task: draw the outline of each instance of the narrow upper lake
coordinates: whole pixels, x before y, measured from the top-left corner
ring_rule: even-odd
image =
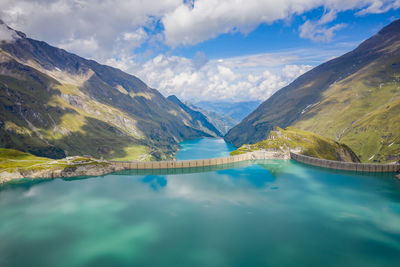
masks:
[[[208,158],[225,157],[229,156],[230,152],[236,149],[233,145],[227,142],[223,139],[207,138],[202,138],[198,139],[188,140],[180,143],[181,148],[176,155],[177,160],[184,160],[201,159]]]
[[[393,174],[379,174],[373,175],[334,171],[311,167],[293,161],[271,160],[233,164],[228,169],[210,168],[202,173],[202,169],[134,171],[125,171],[100,177],[75,179],[38,180],[0,186],[0,266],[173,266],[400,266],[400,180]]]

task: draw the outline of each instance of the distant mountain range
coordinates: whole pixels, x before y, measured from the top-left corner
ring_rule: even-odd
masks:
[[[171,158],[179,147],[178,142],[192,138],[221,136],[219,132],[199,114],[186,109],[175,99],[171,101],[163,97],[157,90],[150,88],[139,79],[120,70],[85,59],[61,49],[51,46],[44,42],[27,38],[25,34],[13,30],[1,22],[0,27],[6,27],[15,40],[1,41],[0,46],[0,147],[17,149],[40,156],[59,158],[69,155],[89,155],[119,160],[126,159],[133,160],[164,159]]]
[[[206,115],[205,115],[201,112],[199,110],[195,110],[195,107],[189,105],[184,103],[180,100],[174,95],[172,95],[167,97],[167,99],[179,106],[181,109],[191,116],[192,120],[191,119],[190,124],[196,126],[196,128],[201,130],[211,136],[218,137],[222,137],[222,133],[210,122]]]
[[[207,120],[215,126],[222,135],[223,136],[233,127],[237,124],[238,124],[238,121],[227,115],[223,115],[223,114],[201,108],[192,104],[188,102],[183,102],[191,109],[197,111],[201,113],[206,116]]]
[[[396,20],[360,45],[352,51],[318,66],[304,74],[287,86],[277,92],[262,104],[239,124],[230,130],[226,136],[226,140],[238,147],[246,143],[255,143],[267,138],[271,130],[276,126],[284,128],[291,125],[303,130],[310,131],[333,139],[349,146],[363,162],[388,162],[400,159],[400,20]]]
[[[261,101],[245,101],[241,102],[221,101],[205,101],[195,102],[194,105],[204,110],[210,111],[233,119],[237,122],[235,124],[239,123],[243,119],[253,111],[260,105]]]

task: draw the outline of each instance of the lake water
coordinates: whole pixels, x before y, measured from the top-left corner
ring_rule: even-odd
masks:
[[[212,266],[400,266],[400,180],[396,179],[394,174],[380,175],[359,175],[354,173],[332,171],[308,166],[292,161],[266,160],[252,163],[241,163],[233,165],[226,169],[219,167],[205,169],[136,171],[125,171],[100,177],[84,179],[64,179],[28,181],[0,186],[0,266]]]
[[[186,160],[211,158],[220,157],[227,157],[232,150],[233,152],[236,148],[231,144],[227,142],[223,139],[202,138],[198,139],[188,140],[180,143],[181,148],[176,155],[177,160]]]

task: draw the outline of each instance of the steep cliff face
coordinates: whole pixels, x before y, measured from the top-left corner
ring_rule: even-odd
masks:
[[[141,160],[170,158],[178,148],[178,142],[187,139],[209,136],[191,115],[174,103],[163,97],[157,90],[150,88],[139,79],[118,69],[103,65],[92,60],[88,60],[49,45],[43,42],[27,38],[23,33],[14,31],[0,22],[1,27],[7,27],[14,39],[0,42],[0,146],[30,152],[37,155],[59,158],[69,155],[89,155],[111,159],[137,159]]]
[[[269,133],[275,126],[284,127],[292,125],[300,129],[314,132],[348,145],[360,158],[364,162],[372,161],[389,162],[400,158],[400,114],[399,110],[400,88],[400,19],[390,24],[375,35],[361,44],[354,50],[342,56],[327,62],[305,73],[289,85],[280,90],[262,104],[239,124],[230,130],[226,136],[226,140],[237,146],[247,143],[255,143],[267,138]]]

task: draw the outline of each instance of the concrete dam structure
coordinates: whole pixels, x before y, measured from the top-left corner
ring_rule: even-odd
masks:
[[[269,159],[292,159],[298,162],[314,166],[339,170],[345,170],[361,172],[400,172],[400,164],[371,164],[347,162],[319,159],[291,152],[290,153],[285,153],[274,151],[255,151],[249,153],[232,156],[206,159],[171,161],[151,161],[147,162],[131,161],[111,161],[112,164],[118,167],[122,167],[126,170],[146,170],[169,169],[178,169],[195,168],[208,167],[233,164],[246,161]]]
[[[239,162],[252,160],[271,159],[289,159],[289,155],[285,156],[285,154],[280,152],[258,151],[233,156],[205,159],[190,160],[172,161],[151,161],[147,162],[129,161],[111,161],[112,164],[119,167],[123,167],[126,169],[164,169],[187,168],[204,167],[221,165],[225,165]]]
[[[328,160],[316,158],[294,153],[291,152],[290,155],[291,159],[306,164],[314,166],[333,169],[340,170],[344,170],[360,172],[400,172],[400,164],[377,164],[359,163],[338,161]]]

